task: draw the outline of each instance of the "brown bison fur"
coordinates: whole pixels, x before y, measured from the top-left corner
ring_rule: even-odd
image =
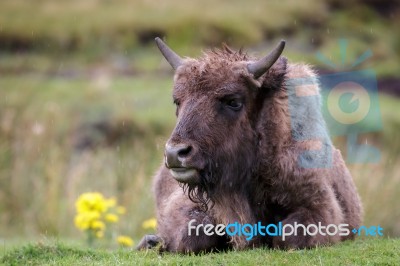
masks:
[[[312,86],[304,86],[299,94],[316,95],[317,103],[308,106],[304,103],[300,109],[295,112],[301,122],[297,133],[301,133],[301,126],[318,125],[326,131],[319,104],[319,88],[315,73],[307,65],[288,63],[286,58],[282,57],[264,74],[256,80],[247,70],[246,65],[254,60],[241,51],[237,52],[225,47],[220,50],[207,51],[200,59],[185,58],[175,71],[173,97],[177,107],[177,124],[168,142],[169,146],[188,142],[194,149],[187,163],[198,170],[198,182],[181,183],[174,179],[166,164],[160,168],[154,179],[158,227],[157,236],[145,236],[138,248],[149,247],[160,241],[162,250],[174,252],[201,252],[228,248],[241,249],[250,247],[265,246],[276,248],[308,248],[354,238],[353,233],[345,237],[324,235],[305,236],[300,233],[296,236],[291,236],[282,241],[280,237],[258,237],[248,241],[242,236],[229,237],[198,235],[188,235],[188,222],[194,218],[197,224],[227,224],[236,222],[254,224],[260,221],[264,224],[275,223],[291,224],[295,222],[305,224],[349,224],[349,229],[358,228],[362,218],[362,207],[351,176],[342,158],[341,152],[330,145],[332,163],[331,167],[307,168],[299,166],[298,159],[300,153],[306,150],[318,150],[323,144],[318,140],[294,140],[288,101],[289,93],[287,84],[291,79],[306,77],[313,81]],[[239,111],[227,108],[225,104],[233,98],[243,104]]]

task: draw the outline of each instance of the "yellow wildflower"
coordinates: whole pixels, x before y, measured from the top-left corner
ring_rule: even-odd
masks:
[[[81,195],[80,196],[77,200],[76,203],[76,208],[78,213],[83,213],[87,212],[96,211],[102,213],[106,211],[108,207],[106,202],[107,202],[103,195],[101,193],[95,192],[88,192],[90,193],[85,193]]]
[[[111,223],[115,223],[119,221],[119,217],[115,214],[109,213],[105,215],[105,219],[106,221]]]
[[[146,220],[142,223],[142,227],[145,229],[156,229],[157,225],[157,220],[155,218],[151,218],[151,219]]]
[[[133,242],[132,238],[131,238],[127,236],[118,236],[117,240],[118,244],[121,244],[119,245],[129,247],[133,246],[134,242]]]
[[[77,228],[81,230],[85,230],[88,229],[93,222],[100,218],[100,214],[96,212],[90,211],[91,212],[81,213],[77,214],[74,221]]]
[[[80,214],[80,215],[75,216],[74,222],[76,227],[81,230],[86,230],[89,226],[90,222],[85,219],[85,216]]]
[[[105,229],[105,225],[102,221],[96,220],[92,222],[90,226],[90,228],[97,230],[101,230],[100,231]]]
[[[87,192],[89,193],[84,193],[79,196],[75,203],[76,211],[76,215],[74,219],[75,226],[79,229],[87,232],[87,240],[89,245],[92,245],[95,238],[103,238],[106,233],[109,233],[105,231],[110,229],[106,227],[111,223],[116,223],[121,219],[118,217],[126,212],[125,208],[117,205],[117,199],[114,197],[106,198],[101,193],[95,192]],[[128,237],[123,236],[117,241],[124,246],[133,246],[133,240]]]

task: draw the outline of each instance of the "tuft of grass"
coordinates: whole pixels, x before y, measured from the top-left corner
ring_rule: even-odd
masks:
[[[25,264],[23,265],[36,264],[52,264],[54,265],[59,263],[72,262],[72,260],[85,262],[90,261],[97,261],[103,256],[100,256],[101,253],[94,250],[89,249],[85,250],[68,246],[62,244],[58,243],[54,245],[32,244],[26,245],[19,249],[16,249],[3,256],[0,260],[0,262],[4,263],[8,265],[18,265]]]
[[[9,265],[120,265],[130,265],[134,264],[141,265],[222,265],[262,265],[267,263],[269,265],[336,265],[340,264],[349,265],[396,265],[400,259],[400,239],[389,239],[376,238],[372,239],[360,239],[354,242],[345,242],[334,246],[324,247],[320,247],[309,250],[294,250],[284,251],[261,248],[242,251],[231,251],[219,253],[210,253],[199,255],[188,255],[172,254],[168,253],[160,254],[154,251],[143,251],[139,252],[125,249],[120,249],[115,251],[87,249],[61,243],[41,244],[30,244],[16,248],[7,252],[0,258],[0,262]]]

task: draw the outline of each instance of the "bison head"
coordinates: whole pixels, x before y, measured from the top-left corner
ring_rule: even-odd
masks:
[[[272,91],[281,87],[286,67],[286,59],[280,57],[286,42],[281,41],[277,47],[267,56],[259,60],[252,60],[242,51],[235,52],[226,46],[221,50],[215,50],[205,53],[203,57],[199,59],[181,58],[174,52],[160,39],[156,37],[156,42],[163,55],[175,70],[173,97],[176,108],[177,124],[165,147],[165,165],[170,171],[171,175],[187,189],[191,200],[202,203],[206,205],[216,192],[245,188],[257,166],[258,141],[257,124],[264,101]],[[273,71],[277,64],[282,71]]]

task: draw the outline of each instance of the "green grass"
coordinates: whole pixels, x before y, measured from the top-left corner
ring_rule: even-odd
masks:
[[[282,251],[265,249],[261,248],[239,252],[235,251],[197,255],[160,254],[153,251],[141,252],[123,249],[111,251],[90,249],[61,243],[41,243],[29,244],[6,251],[0,259],[0,263],[7,265],[266,265],[383,265],[396,265],[400,260],[400,239],[390,239],[372,238],[342,243],[334,246],[317,248],[309,250],[296,250]]]

